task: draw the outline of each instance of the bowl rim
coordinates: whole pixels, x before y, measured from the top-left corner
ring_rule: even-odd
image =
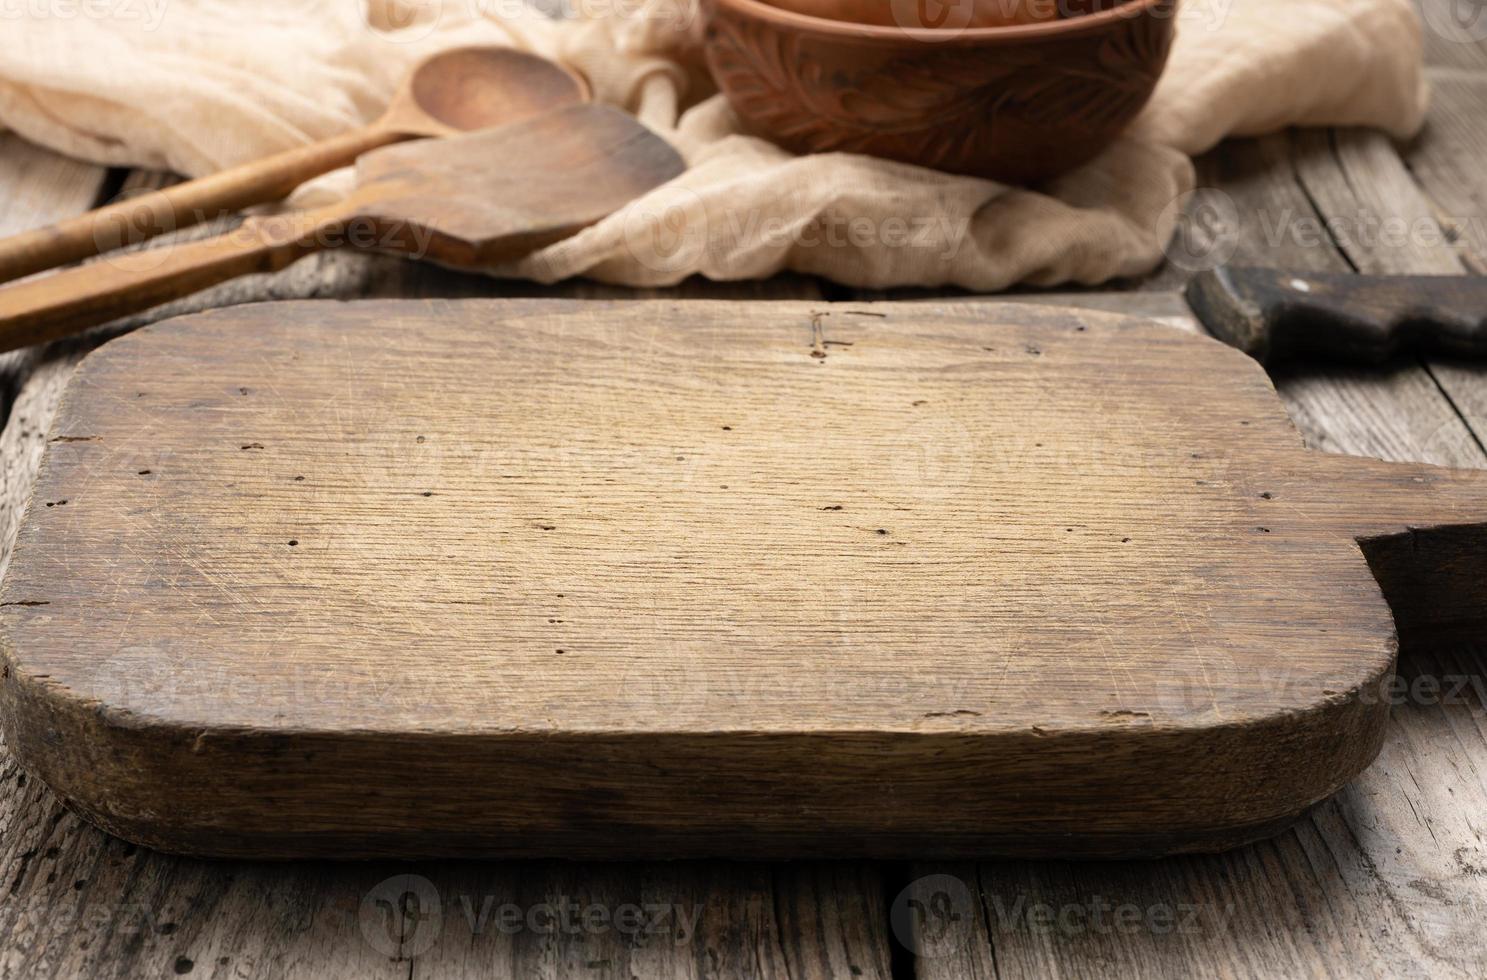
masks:
[[[1011,42],[1071,37],[1098,30],[1112,22],[1138,17],[1159,6],[1170,6],[1176,9],[1180,0],[1123,0],[1107,10],[1079,16],[1029,24],[957,29],[887,26],[835,20],[801,13],[775,6],[765,0],[710,0],[715,4],[734,8],[743,14],[802,31],[853,39],[884,41],[918,40],[939,45],[974,42]]]

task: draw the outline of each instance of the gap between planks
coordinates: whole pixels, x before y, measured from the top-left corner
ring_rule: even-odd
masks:
[[[1407,702],[1396,709],[1388,742],[1375,765],[1293,830],[1269,842],[1223,855],[1177,859],[1160,865],[1052,866],[1018,862],[916,866],[915,876],[948,873],[974,888],[978,900],[963,918],[964,941],[951,956],[919,961],[921,978],[949,978],[993,970],[1000,976],[1034,976],[1047,973],[1176,976],[1225,974],[1243,963],[1245,973],[1481,976],[1487,966],[1476,926],[1487,913],[1483,833],[1472,821],[1487,803],[1487,742],[1479,682],[1452,705]],[[1265,235],[1260,219],[1285,214],[1292,230],[1304,219],[1402,216],[1410,227],[1429,231],[1441,210],[1429,194],[1454,194],[1458,215],[1481,216],[1487,183],[1465,160],[1480,160],[1484,122],[1465,111],[1464,94],[1481,95],[1487,82],[1453,73],[1426,134],[1399,153],[1379,134],[1360,131],[1292,133],[1231,144],[1199,162],[1204,183],[1224,187],[1240,216],[1234,261],[1304,270],[1458,273],[1481,266],[1480,219],[1461,236],[1439,235],[1438,245],[1410,235],[1396,245],[1325,234],[1304,242],[1295,234]],[[1277,380],[1294,418],[1313,445],[1336,451],[1482,468],[1487,374],[1478,366],[1429,360],[1376,371],[1341,368],[1289,372]],[[1483,650],[1415,654],[1400,664],[1406,682],[1445,677],[1483,679]],[[1089,925],[1095,903],[1127,908],[1141,920],[1131,936]],[[1027,910],[1078,918],[1072,935],[1057,922],[1045,928]],[[1196,915],[1193,931],[1168,920]]]
[[[1319,379],[1296,377],[1282,379],[1282,387],[1293,412],[1315,442],[1331,449],[1466,465],[1482,465],[1480,427],[1459,424],[1479,411],[1480,383],[1446,419],[1429,412],[1431,388],[1437,396],[1450,394],[1442,381],[1432,379],[1423,387],[1417,374],[1408,370],[1386,378],[1349,371],[1329,371]],[[5,838],[13,840],[17,832],[25,833],[35,845],[19,870],[11,860],[4,865],[17,875],[6,883],[13,892],[57,857],[46,857],[63,837],[83,837],[80,861],[106,879],[112,873],[120,894],[127,898],[139,891],[163,895],[173,893],[183,901],[182,912],[197,901],[218,913],[212,921],[238,933],[254,933],[254,920],[279,914],[279,926],[289,930],[318,903],[315,892],[323,887],[316,869],[274,876],[274,880],[249,874],[247,883],[220,885],[220,868],[209,875],[195,873],[170,859],[136,854],[120,842],[102,837],[38,798],[35,784],[20,789],[30,803],[7,815]],[[1342,942],[1332,950],[1338,958],[1337,964],[1318,963],[1315,959],[1289,960],[1292,965],[1306,964],[1332,972],[1335,965],[1354,960],[1352,945],[1344,940],[1334,905],[1335,895],[1301,880],[1290,880],[1290,890],[1302,889],[1306,899],[1297,904],[1298,895],[1286,893],[1289,874],[1276,874],[1279,864],[1310,863],[1320,869],[1332,866],[1356,880],[1360,870],[1365,878],[1390,870],[1356,863],[1356,858],[1338,850],[1332,841],[1352,842],[1361,850],[1364,838],[1377,837],[1377,828],[1361,833],[1349,824],[1355,804],[1328,806],[1313,820],[1317,827],[1284,843],[1249,849],[1205,875],[1197,868],[1172,867],[1152,877],[1171,886],[1166,891],[1145,884],[1149,872],[1142,868],[1094,868],[1095,888],[1122,883],[1120,895],[1149,896],[1148,904],[1185,893],[1207,903],[1222,898],[1220,882],[1251,877],[1267,885],[1254,897],[1301,910],[1288,920],[1306,933],[1321,927]],[[1143,955],[1134,964],[1104,943],[1093,944],[1104,957],[1059,956],[1047,936],[1024,935],[998,938],[1005,942],[999,965],[996,946],[967,946],[968,961],[963,964],[979,975],[1022,972],[1036,965],[1046,970],[1053,962],[1077,973],[1096,965],[1161,966]],[[1041,866],[1025,868],[986,866],[965,871],[967,878],[988,891],[1008,882],[1024,882],[1022,895],[1055,896],[1071,887],[1086,895],[1091,889],[1080,866]],[[1460,181],[1436,146],[1426,142],[1425,149],[1412,148],[1405,160],[1434,205],[1445,214],[1483,213],[1479,203],[1471,201],[1476,210],[1469,213],[1448,198],[1453,189],[1482,194],[1481,178]],[[1480,96],[1487,84],[1477,72],[1487,64],[1480,51],[1458,46],[1447,48],[1427,37],[1432,63],[1453,66],[1432,73],[1439,93],[1457,87],[1469,95]],[[290,948],[262,949],[224,965],[207,954],[234,948],[232,935],[207,938],[213,924],[183,919],[180,948],[189,937],[204,941],[196,967],[236,968],[251,963],[263,966],[305,955]],[[385,287],[408,294],[469,295],[483,291],[481,282],[441,281],[442,275],[424,276],[419,272],[387,277],[396,282]],[[309,295],[325,295],[327,270],[314,269],[302,284],[280,289],[291,296],[306,288]],[[880,905],[897,893],[897,883],[908,881],[909,870],[886,868],[893,875],[874,888]],[[139,968],[152,963],[160,973],[180,966],[167,949],[159,949],[130,964]],[[760,953],[760,963],[773,963],[782,968],[794,965],[799,971],[787,971],[798,978],[811,973],[780,953]],[[62,953],[29,965],[52,966],[56,976],[63,965],[83,966],[77,958]],[[1231,966],[1248,961],[1251,968],[1277,965],[1276,959],[1253,960],[1253,952],[1236,948]],[[1343,256],[1335,250],[1330,258],[1317,257],[1297,264],[1301,267],[1336,268]],[[1221,960],[1193,955],[1189,962],[1195,973],[1224,967]],[[1424,409],[1426,424],[1437,424],[1443,432],[1421,432],[1414,412],[1399,410],[1405,406]],[[954,975],[935,968],[940,961],[922,960],[917,964],[919,976]],[[55,404],[50,383],[36,385],[36,405]],[[888,972],[901,976],[916,967],[916,963],[899,955]],[[1312,195],[1331,186],[1330,178],[1312,171]],[[141,947],[170,946],[155,935],[130,940]],[[1382,417],[1369,403],[1376,398],[1381,384],[1388,403]],[[982,909],[980,928],[989,934],[994,910]],[[1411,764],[1407,745],[1401,758],[1382,760],[1392,767]],[[1198,954],[1201,941],[1190,938],[1181,941],[1189,954]],[[39,818],[28,826],[16,826],[22,810]],[[7,443],[3,450],[6,462],[23,455]],[[1386,890],[1372,892],[1374,899],[1388,905],[1392,900]],[[91,957],[87,962],[102,972],[108,960]],[[544,973],[559,973],[560,964],[550,957]],[[1468,239],[1474,253],[1482,255],[1483,241]],[[225,922],[237,913],[244,924],[234,929]],[[410,976],[423,973],[417,961],[408,965]],[[3,774],[7,785],[21,777],[9,770]],[[796,919],[779,913],[777,888],[775,921]],[[841,291],[832,298],[853,299],[859,294]],[[1388,965],[1375,958],[1369,962],[1382,972]],[[5,499],[14,501],[14,486],[7,486]],[[355,899],[356,891],[344,890],[343,899]],[[1482,159],[1481,151],[1458,159]],[[1413,734],[1436,736],[1434,728]],[[489,967],[489,963],[466,963],[470,967]],[[1451,130],[1454,137],[1461,137],[1459,124]],[[1308,207],[1320,202],[1314,198],[1306,201]],[[75,844],[60,846],[71,852]],[[12,476],[6,465],[7,485]],[[1460,669],[1477,668],[1457,663]],[[1430,0],[1440,5],[1450,0]],[[1255,920],[1256,928],[1267,920]]]
[[[572,865],[278,865],[192,861],[144,851],[99,832],[64,810],[54,796],[7,759],[0,771],[0,884],[11,896],[0,915],[0,976],[258,975],[265,972],[311,977],[489,976],[493,969],[511,976],[704,976],[718,972],[808,980],[840,976],[885,980],[893,976],[884,893],[877,865],[651,865],[639,867]],[[376,257],[342,255],[307,261],[277,276],[263,277],[156,311],[81,340],[73,356],[48,358],[20,384],[13,421],[0,437],[5,509],[0,544],[7,556],[57,402],[81,350],[134,325],[209,305],[289,297],[391,295],[483,295],[536,292],[608,298],[638,294],[590,284],[542,290]],[[616,933],[547,939],[469,931],[459,899],[473,895],[477,911],[485,896],[532,905],[576,895],[611,906],[658,904],[666,897],[703,910],[697,934],[681,944],[666,936],[645,946],[619,942]],[[412,869],[428,876],[452,904],[437,945],[414,959],[393,959],[366,941],[361,930],[362,900],[379,882]],[[661,295],[820,299],[810,280],[714,285],[695,282]],[[59,205],[60,214],[35,217],[36,224],[92,205],[90,197]],[[132,175],[120,188],[159,186],[158,175]]]

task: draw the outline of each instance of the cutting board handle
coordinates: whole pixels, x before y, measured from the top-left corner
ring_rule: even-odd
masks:
[[[1324,478],[1317,483],[1316,515],[1357,540],[1394,612],[1402,648],[1454,646],[1487,640],[1487,471],[1451,469],[1420,464],[1398,464],[1357,457],[1311,453]]]
[[[0,351],[7,351],[64,337],[122,316],[138,312],[242,275],[275,271],[330,244],[333,233],[344,224],[346,208],[339,204],[318,210],[250,218],[233,231],[213,238],[121,254],[41,278],[0,288]]]

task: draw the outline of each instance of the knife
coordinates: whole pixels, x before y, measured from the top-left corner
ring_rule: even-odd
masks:
[[[1268,365],[1302,359],[1379,363],[1407,353],[1476,357],[1487,356],[1487,276],[1387,276],[1302,272],[1251,267],[1221,266],[1195,275],[1182,293],[1082,293],[1022,294],[1009,300],[1137,313],[1164,319],[1195,317],[1210,334]]]

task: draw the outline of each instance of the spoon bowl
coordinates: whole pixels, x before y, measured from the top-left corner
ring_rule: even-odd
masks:
[[[421,136],[442,136],[505,125],[584,101],[591,97],[586,82],[545,58],[512,49],[479,47],[456,49],[435,54],[413,68],[382,120],[383,126]]]
[[[357,187],[346,197],[317,209],[251,216],[226,235],[150,249],[151,263],[143,268],[124,263],[98,263],[0,289],[0,352],[57,339],[242,275],[275,271],[324,248],[348,247],[394,253],[466,270],[486,270],[579,232],[686,170],[684,161],[668,143],[632,117],[612,107],[581,104],[443,141],[415,141],[370,152],[357,161]]]
[[[307,180],[347,165],[369,150],[412,139],[449,136],[516,123],[589,100],[589,88],[583,80],[552,62],[532,54],[508,48],[478,47],[447,50],[427,57],[408,73],[385,113],[370,125],[194,180],[121,201],[58,224],[0,240],[0,284],[83,259],[255,205],[282,199]]]

